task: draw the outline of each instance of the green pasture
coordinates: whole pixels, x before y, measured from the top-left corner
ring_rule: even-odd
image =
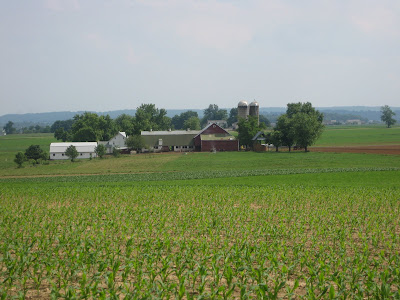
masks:
[[[324,131],[321,136],[317,141],[314,146],[348,146],[371,145],[400,145],[400,126],[396,126],[391,128],[387,128],[383,126],[373,125],[368,126],[326,126]]]

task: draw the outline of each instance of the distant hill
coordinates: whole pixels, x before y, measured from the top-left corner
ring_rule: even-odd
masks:
[[[0,117],[0,128],[4,126],[8,121],[14,122],[16,127],[23,127],[33,125],[51,125],[58,120],[67,120],[72,118],[77,114],[81,114],[85,111],[77,111],[75,112],[67,111],[61,112],[50,112],[38,113],[16,114],[7,114]],[[355,106],[339,107],[317,107],[317,109],[324,113],[326,120],[359,119],[367,121],[369,120],[380,121],[380,107]],[[272,123],[278,116],[286,111],[286,107],[260,107],[260,114],[266,115]],[[110,115],[110,117],[114,119],[122,114],[135,115],[136,110],[128,109],[126,110],[120,110],[101,112],[95,112],[100,115]],[[166,114],[170,117],[188,110],[196,111],[201,119],[203,115],[203,110],[197,109],[169,109]],[[400,107],[391,107],[396,114],[395,118],[400,122]],[[230,109],[231,108],[226,108],[229,114]]]

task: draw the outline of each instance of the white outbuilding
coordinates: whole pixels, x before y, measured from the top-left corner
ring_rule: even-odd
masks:
[[[50,159],[52,160],[56,160],[69,159],[69,158],[65,153],[65,152],[69,146],[74,145],[78,153],[78,155],[77,159],[81,159],[85,158],[96,157],[95,149],[97,146],[97,142],[65,142],[63,143],[51,143],[50,146]]]
[[[116,148],[120,150],[125,150],[127,149],[126,142],[127,136],[125,132],[118,132],[115,136],[108,141],[100,141],[99,144],[103,144],[106,148],[108,154],[109,154],[113,153],[113,149]]]

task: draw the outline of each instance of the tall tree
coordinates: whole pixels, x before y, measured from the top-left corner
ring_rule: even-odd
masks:
[[[5,130],[6,134],[12,134],[16,132],[16,129],[12,126],[15,124],[11,121],[8,121],[6,125],[2,128]]]
[[[128,137],[126,141],[126,146],[130,149],[137,150],[135,151],[140,151],[144,148],[146,147],[145,144],[145,142],[142,136],[140,135],[132,135]]]
[[[98,144],[95,148],[94,150],[97,156],[101,158],[103,158],[103,157],[106,153],[106,147],[102,144]]]
[[[314,108],[310,102],[303,103],[300,102],[296,103],[291,103],[287,105],[286,117],[290,119],[291,127],[293,131],[295,141],[297,145],[305,149],[306,153],[308,150],[308,146],[312,145],[319,137],[322,132],[324,127],[323,123],[323,114]]]
[[[68,119],[70,120],[58,120],[54,122],[50,128],[50,131],[53,133],[55,133],[57,129],[61,128],[65,131],[70,131],[73,123],[75,121],[72,119]]]
[[[71,163],[72,162],[77,158],[79,154],[75,146],[71,145],[66,149],[65,154],[65,155],[71,159]]]
[[[223,109],[219,109],[218,105],[214,104],[210,104],[208,108],[204,110],[204,115],[201,122],[203,126],[207,123],[208,120],[227,120],[228,118],[227,110]]]
[[[388,105],[387,105],[381,107],[381,111],[382,115],[381,114],[381,119],[385,124],[386,122],[387,128],[389,128],[396,123],[396,120],[392,117],[395,115],[396,115],[391,109]]]
[[[126,132],[126,133],[128,136],[133,134],[135,117],[125,114],[120,114],[115,120],[116,125],[118,130],[122,132]]]
[[[21,168],[23,164],[27,159],[24,153],[22,152],[18,152],[15,157],[14,161],[18,166],[18,168]]]
[[[277,153],[279,149],[279,148],[282,144],[282,135],[280,131],[276,130],[272,131],[274,132],[269,132],[267,136],[267,142],[273,144],[275,147]]]
[[[253,144],[252,138],[261,130],[266,127],[261,123],[259,126],[257,118],[253,116],[250,116],[246,119],[240,118],[238,124],[238,136],[239,142],[241,146],[245,146],[247,148],[252,148]]]
[[[182,126],[186,129],[195,130],[200,130],[201,128],[200,123],[200,119],[197,117],[193,116],[188,119],[184,121],[184,125]]]
[[[294,129],[293,118],[289,118],[287,114],[282,114],[277,120],[275,130],[279,132],[280,140],[282,145],[288,146],[290,153],[291,149],[291,148],[294,144],[296,140],[296,135]]]
[[[74,115],[74,122],[72,126],[71,131],[72,141],[81,142],[107,141],[115,135],[118,131],[117,127],[114,122],[109,115],[103,116],[98,116],[96,113],[86,112],[83,115]]]
[[[134,129],[134,134],[140,134],[141,131],[150,130],[168,130],[171,126],[171,118],[166,116],[167,112],[165,109],[160,109],[156,108],[154,104],[143,104],[137,108],[135,116]]]
[[[193,111],[189,111],[183,112],[179,115],[175,115],[171,120],[171,123],[175,130],[176,129],[186,129],[184,125],[185,121],[193,117],[198,118],[198,113]]]
[[[232,108],[229,113],[229,116],[227,120],[228,126],[232,126],[232,124],[238,121],[238,108],[236,107],[237,108]]]

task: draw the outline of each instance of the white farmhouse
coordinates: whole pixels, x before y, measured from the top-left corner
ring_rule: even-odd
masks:
[[[78,155],[77,159],[81,159],[85,158],[96,157],[95,149],[97,146],[97,142],[66,142],[64,143],[51,143],[50,146],[50,159],[52,160],[56,160],[69,159],[69,157],[65,155],[65,152],[69,146],[74,145],[78,153]]]
[[[100,141],[99,144],[103,144],[106,148],[107,149],[107,153],[109,154],[113,153],[113,149],[116,148],[123,150],[127,149],[126,142],[127,137],[125,132],[118,132],[115,136],[108,141]]]

